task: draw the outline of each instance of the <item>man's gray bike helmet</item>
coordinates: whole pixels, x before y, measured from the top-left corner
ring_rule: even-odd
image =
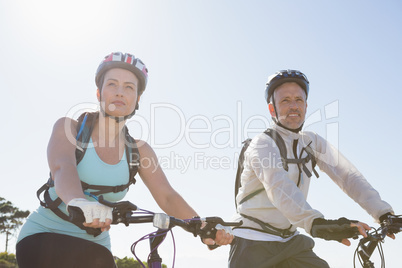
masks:
[[[268,103],[272,102],[275,112],[275,114],[278,114],[277,111],[274,98],[274,92],[276,88],[283,84],[287,82],[295,82],[305,91],[306,95],[306,100],[309,93],[309,82],[306,76],[301,71],[295,70],[287,69],[289,70],[282,70],[275,73],[269,76],[266,85],[265,94],[265,98]],[[299,132],[303,128],[303,123],[299,128],[295,129],[290,129],[281,124],[279,120],[273,117],[273,119],[278,125],[295,133]]]
[[[306,92],[306,96],[308,96],[309,90],[309,82],[306,76],[301,72],[297,70],[293,70],[287,69],[289,70],[283,70],[279,71],[274,74],[269,76],[266,84],[265,97],[266,101],[269,103],[275,89],[284,83],[289,82],[295,82],[300,85],[305,92]]]

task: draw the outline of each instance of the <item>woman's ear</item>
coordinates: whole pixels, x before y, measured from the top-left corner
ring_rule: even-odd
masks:
[[[139,110],[139,103],[141,95],[137,97],[137,102],[136,103],[135,110]]]
[[[269,103],[268,105],[269,111],[272,117],[276,117],[276,115],[274,107],[272,103]]]

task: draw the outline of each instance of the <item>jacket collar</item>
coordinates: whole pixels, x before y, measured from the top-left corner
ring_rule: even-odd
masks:
[[[282,127],[278,125],[274,122],[273,122],[271,126],[274,130],[278,131],[282,137],[283,138],[291,139],[292,140],[299,139],[301,135],[301,132],[297,133],[295,133]]]

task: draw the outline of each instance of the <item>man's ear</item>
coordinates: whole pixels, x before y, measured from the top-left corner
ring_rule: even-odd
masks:
[[[274,110],[274,105],[271,103],[268,104],[269,111],[272,117],[276,117],[275,108]]]
[[[100,96],[100,92],[99,87],[96,92],[97,98],[100,103],[100,98],[101,100]]]

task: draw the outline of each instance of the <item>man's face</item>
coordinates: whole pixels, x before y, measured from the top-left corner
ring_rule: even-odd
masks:
[[[272,103],[269,104],[269,109],[272,117],[276,117],[281,124],[287,128],[292,129],[296,129],[300,127],[304,122],[307,108],[306,95],[305,91],[295,82],[289,82],[281,85],[275,89],[274,93],[274,97],[277,115],[275,111]]]

